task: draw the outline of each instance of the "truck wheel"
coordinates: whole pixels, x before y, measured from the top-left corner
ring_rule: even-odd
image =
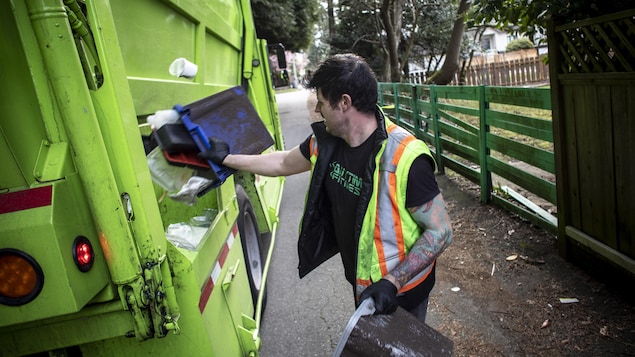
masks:
[[[236,185],[236,191],[239,208],[239,214],[237,222],[247,270],[253,303],[255,308],[257,301],[260,292],[263,280],[264,260],[262,256],[262,244],[255,214],[248,196],[242,186]],[[263,297],[263,306],[264,304],[264,296]]]

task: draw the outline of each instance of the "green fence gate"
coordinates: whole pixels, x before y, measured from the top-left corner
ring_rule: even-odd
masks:
[[[635,275],[635,169],[631,153],[635,142],[635,9],[622,12],[567,24],[552,22],[548,30],[553,111],[556,163],[558,182],[558,233],[561,255],[566,256],[571,253],[572,245],[580,245]]]

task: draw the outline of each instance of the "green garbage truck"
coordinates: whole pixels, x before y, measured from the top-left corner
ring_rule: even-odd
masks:
[[[172,117],[172,124],[186,127],[182,121],[191,108],[228,91],[244,99],[242,106],[253,112],[267,144],[259,149],[265,152],[284,148],[269,65],[278,58],[268,53],[266,41],[257,38],[249,0],[8,0],[0,2],[0,166],[0,356],[258,356],[260,322],[266,299],[266,277],[275,240],[284,179],[258,176],[243,172],[231,172],[221,177],[213,166],[169,159],[172,153],[157,143],[158,125],[150,119]],[[233,128],[235,116],[202,119],[222,121],[226,128]],[[255,138],[238,134],[234,139],[252,142]],[[203,185],[191,185],[196,177]]]

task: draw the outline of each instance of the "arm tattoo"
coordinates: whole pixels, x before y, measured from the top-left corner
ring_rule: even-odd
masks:
[[[452,231],[450,219],[445,208],[445,203],[440,193],[430,201],[418,207],[409,208],[410,213],[420,226],[425,227],[425,231],[414,244],[404,260],[394,269],[390,273],[399,283],[401,287],[408,282],[413,277],[430,265],[452,241]]]

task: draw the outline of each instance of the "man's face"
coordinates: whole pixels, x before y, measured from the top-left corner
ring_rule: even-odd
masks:
[[[315,108],[315,112],[320,114],[324,118],[327,131],[332,135],[341,137],[344,130],[345,130],[347,121],[340,106],[340,102],[338,102],[336,106],[332,107],[329,102],[322,94],[321,90],[319,88],[316,93],[317,97],[317,103]]]

